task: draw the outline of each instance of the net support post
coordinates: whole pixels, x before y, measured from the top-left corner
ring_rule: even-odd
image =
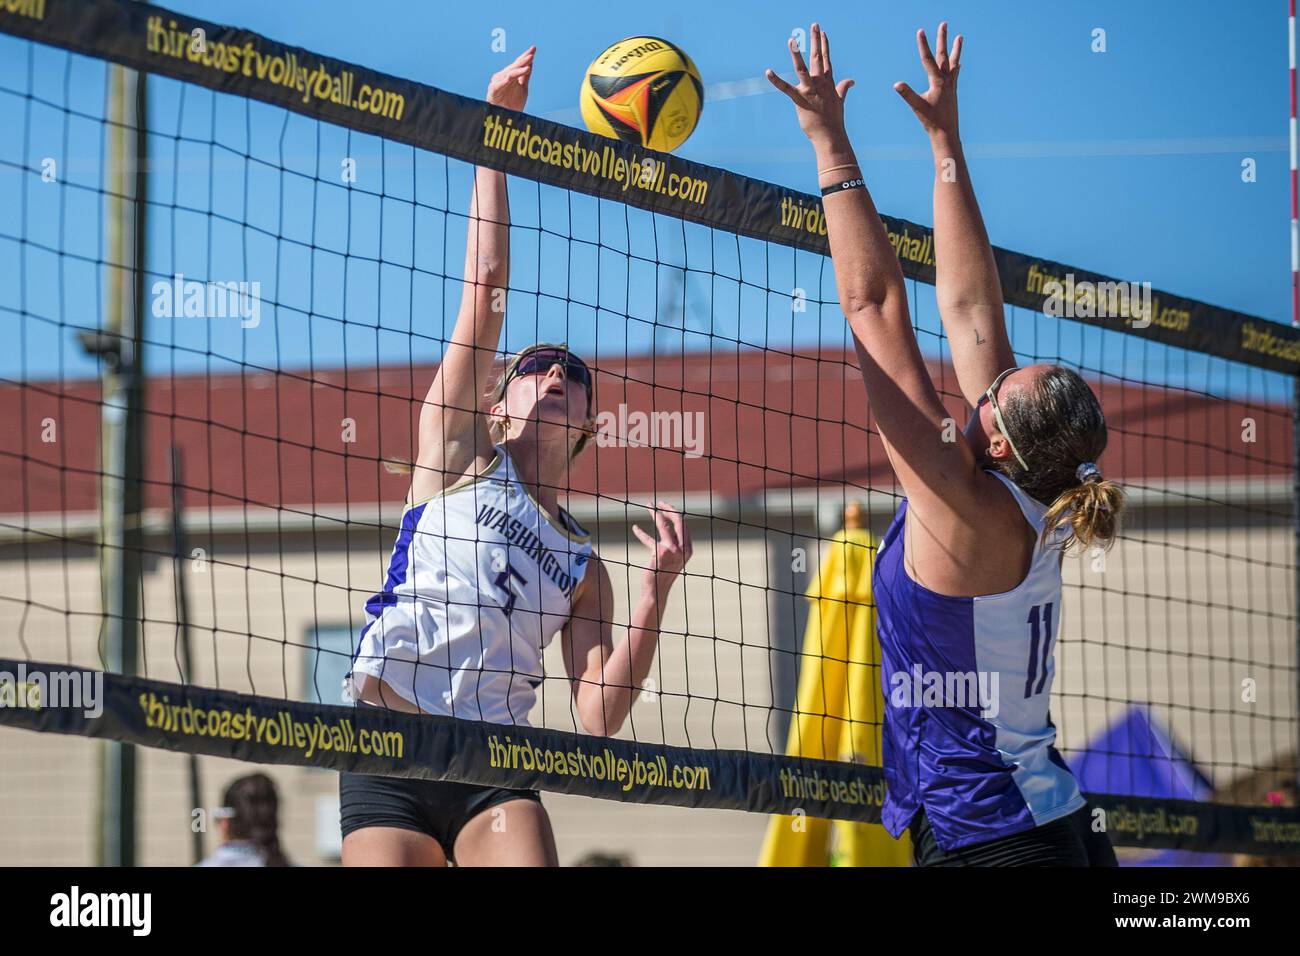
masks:
[[[115,66],[111,73],[108,182],[112,192],[107,200],[108,248],[110,260],[105,326],[113,345],[113,360],[105,364],[102,407],[101,569],[106,630],[102,653],[106,670],[134,677],[138,668],[143,531],[142,524],[144,456],[143,423],[145,375],[143,359],[144,325],[146,313],[144,259],[147,185],[146,74]],[[136,865],[136,751],[133,745],[112,740],[105,745],[102,768],[99,861],[101,865],[130,867]]]

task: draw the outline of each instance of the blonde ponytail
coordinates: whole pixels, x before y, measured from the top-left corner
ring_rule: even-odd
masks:
[[[1077,544],[1084,550],[1097,546],[1107,549],[1111,547],[1118,532],[1120,515],[1125,503],[1124,493],[1114,481],[1103,478],[1092,463],[1085,463],[1079,466],[1080,483],[1062,492],[1049,507],[1045,515],[1042,539],[1044,543],[1059,528],[1064,527],[1066,533],[1060,544],[1061,550],[1068,551]]]

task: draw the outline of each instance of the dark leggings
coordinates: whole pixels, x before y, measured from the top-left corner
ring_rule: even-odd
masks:
[[[1104,832],[1094,832],[1091,825],[1091,807],[1087,805],[1070,815],[1020,833],[949,851],[940,850],[923,809],[918,812],[910,827],[915,865],[923,867],[1012,866],[1113,867],[1118,865],[1110,840]]]

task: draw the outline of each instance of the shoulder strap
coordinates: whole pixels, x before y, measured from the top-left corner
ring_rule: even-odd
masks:
[[[509,474],[512,473],[513,461],[504,445],[494,444],[493,447],[498,461],[497,468]],[[495,469],[490,466],[488,470],[483,473],[486,474]]]
[[[993,475],[1009,489],[1014,497],[1025,519],[1034,529],[1036,533],[1041,533],[1043,526],[1043,520],[1048,507],[1035,500],[1012,481],[1000,472],[994,469],[986,469],[987,473]]]
[[[559,514],[560,518],[568,528],[572,534],[582,537],[590,537],[589,532],[574,519],[572,515],[562,506],[558,506]]]

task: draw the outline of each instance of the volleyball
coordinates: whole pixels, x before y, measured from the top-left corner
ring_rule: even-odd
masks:
[[[702,110],[704,97],[701,77],[691,58],[675,44],[657,37],[637,36],[618,41],[600,54],[587,70],[581,86],[580,105],[585,125],[593,132],[668,153],[680,146],[694,130]]]

